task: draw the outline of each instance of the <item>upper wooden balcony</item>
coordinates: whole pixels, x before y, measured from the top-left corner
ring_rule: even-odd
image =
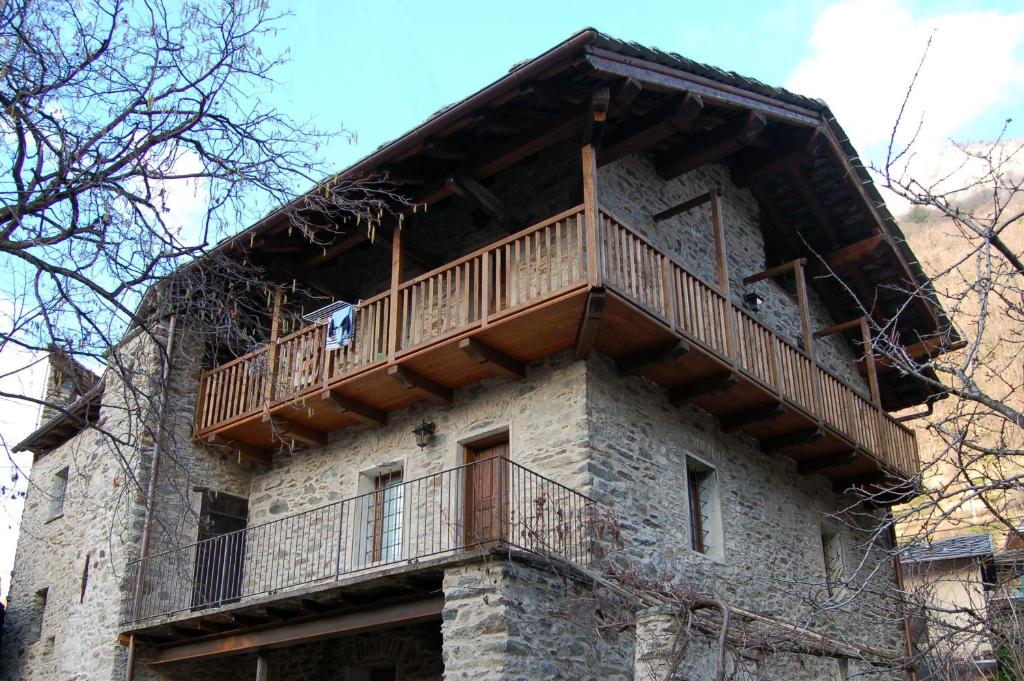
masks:
[[[798,461],[801,473],[823,473],[840,489],[854,483],[877,489],[887,476],[910,479],[920,470],[915,434],[883,411],[877,396],[868,399],[730,300],[726,275],[718,285],[702,280],[603,209],[592,222],[582,204],[407,282],[395,280],[392,289],[362,302],[355,314],[355,337],[348,346],[326,350],[324,325],[310,325],[237,359],[202,373],[196,419],[197,440],[229,446],[245,457],[268,462],[270,451],[284,442],[322,445],[328,433],[359,423],[384,424],[388,413],[423,399],[450,403],[453,390],[495,374],[521,378],[525,365],[575,346],[578,357],[594,349],[614,359],[622,374],[641,374],[667,388],[673,403],[693,403],[720,418],[723,431],[743,431],[759,440],[767,453],[782,453]],[[719,237],[720,261],[725,259],[717,210],[713,212]]]

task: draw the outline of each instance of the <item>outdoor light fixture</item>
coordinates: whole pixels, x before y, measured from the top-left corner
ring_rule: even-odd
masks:
[[[744,294],[743,299],[744,306],[753,313],[759,312],[765,301],[758,293],[752,291]]]
[[[417,446],[421,448],[426,447],[429,443],[435,431],[435,423],[424,420],[424,421],[411,431],[416,435],[417,441]]]

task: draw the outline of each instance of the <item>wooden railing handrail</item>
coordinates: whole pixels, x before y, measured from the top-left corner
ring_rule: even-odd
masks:
[[[870,405],[872,409],[883,415],[888,421],[907,433],[913,435],[913,431],[897,421],[887,413],[878,409],[866,398],[854,388],[826,368],[822,366],[808,353],[786,339],[775,331],[752,316],[739,305],[730,300],[726,300],[732,309],[737,310],[752,321],[768,331],[784,345],[812,363],[814,367],[822,370],[831,376],[847,389]],[[657,252],[698,282],[725,300],[726,296],[717,285],[694,273],[675,256],[664,252],[648,239],[636,231],[610,211],[601,206],[600,212],[643,244]],[[821,404],[817,408],[821,410]]]
[[[488,252],[514,242],[523,237],[573,215],[582,212],[583,206],[581,204],[535,224],[463,256],[406,281],[399,287],[400,291],[427,280],[437,275],[473,260]]]

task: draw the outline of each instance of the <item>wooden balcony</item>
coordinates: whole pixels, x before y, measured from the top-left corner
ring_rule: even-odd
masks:
[[[264,461],[283,442],[320,446],[328,433],[358,423],[384,424],[389,413],[422,399],[450,403],[453,390],[494,374],[523,377],[524,365],[575,346],[581,357],[594,349],[616,360],[622,374],[641,374],[667,388],[674,404],[693,403],[720,418],[723,430],[748,432],[771,454],[784,454],[798,461],[802,474],[821,473],[842,487],[855,483],[874,488],[887,476],[909,479],[920,470],[914,433],[887,415],[877,402],[860,394],[730,300],[727,291],[696,276],[603,209],[590,230],[583,204],[362,302],[356,313],[354,341],[342,348],[326,350],[324,325],[306,327],[202,375],[196,418],[197,440],[229,446],[242,456]]]

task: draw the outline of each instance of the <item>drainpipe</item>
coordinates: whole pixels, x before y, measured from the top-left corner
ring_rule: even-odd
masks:
[[[162,370],[160,395],[158,409],[156,431],[152,451],[152,463],[150,477],[147,483],[146,505],[142,535],[140,543],[140,560],[132,602],[133,616],[141,595],[142,573],[144,566],[144,559],[148,556],[155,499],[156,481],[158,477],[162,449],[161,444],[162,440],[167,389],[172,366],[172,357],[176,324],[176,315],[172,314],[169,319],[166,349]],[[125,675],[125,681],[134,681],[136,657],[136,638],[133,633],[129,638],[128,653]]]
[[[906,601],[904,594],[904,583],[902,567],[897,548],[897,538],[891,509],[886,510],[886,519],[889,525],[889,542],[893,549],[892,563],[894,571],[894,581],[899,591],[900,611],[903,633],[903,640],[905,652],[908,660],[912,660],[914,652],[912,637],[910,629],[909,613],[907,612]],[[914,668],[906,668],[905,673],[906,681],[918,681],[918,677]]]

